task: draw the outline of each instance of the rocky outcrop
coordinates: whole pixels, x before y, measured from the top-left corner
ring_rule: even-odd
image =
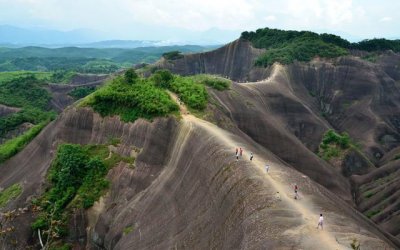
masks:
[[[190,75],[203,73],[220,75],[237,81],[246,81],[266,78],[265,77],[269,75],[269,69],[259,68],[255,68],[254,65],[255,59],[266,50],[253,48],[250,42],[240,39],[239,39],[225,46],[215,50],[208,52],[184,55],[182,59],[172,60],[161,59],[155,66],[168,69],[175,73],[183,75]]]
[[[21,110],[19,109],[21,108],[11,107],[4,105],[0,104],[0,117],[6,116],[10,114],[15,113],[19,111]]]
[[[389,232],[394,236],[400,238],[400,230],[399,226],[400,218],[400,194],[399,190],[400,186],[400,163],[398,159],[390,162],[371,172],[365,175],[359,176],[353,176],[353,180],[357,187],[357,194],[356,199],[359,209],[372,220],[385,230]]]
[[[314,222],[299,215],[303,212],[294,206],[294,202],[286,198],[287,187],[294,181],[301,185],[303,198],[312,201],[313,209],[325,212],[330,233],[334,234],[339,245],[348,246],[353,236],[369,249],[390,245],[388,239],[332,193],[284,164],[271,152],[262,148],[244,135],[234,135],[217,128],[190,122],[178,122],[173,118],[161,118],[151,122],[139,120],[134,123],[122,123],[118,117],[102,118],[89,109],[70,108],[43,130],[41,134],[20,153],[2,165],[1,187],[6,187],[14,183],[22,183],[24,191],[16,201],[10,203],[5,209],[9,210],[29,204],[31,197],[42,192],[39,188],[45,181],[45,175],[58,143],[67,142],[84,144],[91,143],[105,143],[111,138],[121,138],[121,143],[116,149],[120,154],[128,155],[134,150],[140,149],[133,169],[121,163],[109,172],[108,177],[112,184],[107,195],[87,212],[77,211],[70,221],[71,233],[67,239],[75,248],[104,249],[133,249],[212,248],[224,249],[241,248],[295,248],[299,246],[309,249],[318,249],[321,239],[319,234],[310,233],[310,228],[314,228]],[[279,176],[274,177],[287,184],[278,187],[282,194],[282,199],[276,197],[277,184],[267,181],[264,173],[249,161],[242,159],[238,163],[233,156],[233,146],[229,143],[237,143],[255,154],[257,159],[266,158]],[[16,220],[18,243],[21,247],[34,242],[29,227],[32,218],[26,215]],[[343,225],[340,218],[346,218],[347,223]]]
[[[72,78],[70,83],[66,84],[49,84],[48,87],[49,91],[51,92],[52,98],[50,102],[50,107],[58,112],[62,112],[63,110],[74,102],[74,99],[68,95],[70,91],[78,87],[96,87],[101,85],[110,77],[107,75],[85,75],[77,74]]]

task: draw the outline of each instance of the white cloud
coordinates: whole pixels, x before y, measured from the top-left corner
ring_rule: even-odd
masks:
[[[276,16],[272,15],[268,15],[269,16],[265,17],[265,20],[268,21],[276,21]]]
[[[378,21],[383,22],[387,22],[392,21],[392,18],[390,17],[383,17]]]
[[[251,23],[255,18],[253,8],[251,1],[245,0],[191,0],[172,0],[168,1],[156,0],[140,0],[134,1],[122,0],[121,2],[126,6],[127,10],[131,12],[132,16],[135,21],[155,24],[163,26],[168,26],[196,30],[206,30],[212,27],[231,30],[238,29],[242,29],[244,25]]]
[[[198,32],[216,28],[220,30],[238,31],[251,30],[267,26],[275,28],[311,30],[329,32],[340,31],[358,36],[375,36],[385,32],[394,36],[400,36],[398,29],[399,23],[390,17],[397,15],[400,8],[400,0],[387,0],[383,3],[372,0],[284,0],[277,1],[269,0],[81,0],[77,1],[65,0],[0,0],[0,24],[29,25],[34,25],[60,29],[88,28],[107,31],[111,34],[134,34],[139,37],[143,33],[150,33],[155,28],[154,34],[160,31],[172,31],[176,35],[178,30],[188,32]],[[172,34],[170,39],[175,39]]]

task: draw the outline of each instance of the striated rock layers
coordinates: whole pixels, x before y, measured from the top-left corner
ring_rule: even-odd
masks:
[[[134,123],[123,123],[116,117],[103,119],[89,109],[69,108],[57,120],[46,127],[38,137],[16,156],[1,166],[0,186],[6,187],[14,183],[21,183],[24,191],[18,199],[10,203],[4,210],[27,206],[32,196],[43,192],[40,188],[45,181],[45,176],[57,144],[62,142],[81,143],[105,143],[111,138],[121,138],[121,142],[117,149],[120,154],[129,155],[138,152],[134,168],[121,164],[110,171],[108,177],[112,184],[107,195],[87,211],[76,211],[70,223],[70,233],[67,239],[77,249],[166,249],[174,248],[217,249],[290,249],[294,248],[315,249],[347,249],[354,238],[361,243],[364,249],[389,248],[394,247],[389,239],[336,195],[289,167],[272,153],[245,136],[232,134],[196,118],[178,122],[173,118],[163,118],[150,122],[139,120]],[[30,230],[31,216],[29,212],[15,221],[20,247],[31,244],[35,241]],[[319,212],[324,212],[326,219],[325,233],[315,230]],[[295,202],[291,196],[291,186],[294,182],[301,186],[301,200]],[[245,148],[245,156],[237,162],[234,156],[235,145]],[[264,161],[271,163],[271,175],[267,177],[261,168]],[[256,159],[251,163],[247,158],[250,151],[254,152]]]

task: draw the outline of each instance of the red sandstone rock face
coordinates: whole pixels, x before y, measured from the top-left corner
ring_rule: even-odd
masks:
[[[186,56],[182,59],[170,62],[163,61],[158,64],[181,74],[210,73],[225,75],[240,81],[267,79],[256,83],[233,84],[231,90],[222,92],[210,90],[210,95],[216,105],[209,107],[214,121],[232,133],[221,132],[196,122],[177,121],[173,118],[156,119],[152,122],[139,120],[134,123],[123,123],[116,117],[102,118],[89,109],[68,108],[20,153],[1,165],[0,187],[7,187],[17,182],[22,183],[24,190],[20,197],[2,210],[6,210],[27,206],[32,196],[42,193],[46,173],[58,143],[65,142],[85,144],[106,142],[113,137],[121,138],[121,145],[115,150],[124,155],[130,155],[133,150],[139,150],[134,169],[121,164],[110,171],[108,177],[112,183],[109,193],[89,211],[77,211],[70,223],[70,235],[67,240],[75,244],[76,248],[103,249],[168,249],[172,248],[219,249],[293,249],[325,249],[319,244],[325,234],[315,234],[309,223],[317,222],[319,212],[324,212],[328,234],[335,237],[340,244],[338,248],[349,246],[353,237],[360,241],[362,249],[379,249],[400,244],[395,237],[399,235],[398,218],[398,177],[380,187],[379,178],[398,176],[398,163],[390,160],[399,152],[397,118],[399,110],[398,103],[397,68],[390,66],[399,58],[394,54],[384,54],[375,65],[350,56],[332,61],[316,60],[309,63],[296,63],[285,67],[277,65],[267,69],[253,68],[253,61],[263,51],[254,49],[246,42],[238,40],[216,51]],[[335,168],[315,154],[324,132],[330,128],[346,131],[361,145],[361,153],[350,152],[340,169]],[[271,178],[283,187],[282,197],[289,197],[292,183],[298,183],[303,200],[298,200],[302,207],[296,207],[291,200],[277,201],[276,187],[255,164],[245,160],[235,161],[233,150],[236,144],[243,145],[246,154],[252,151],[256,159],[271,163]],[[29,213],[15,220],[20,247],[32,243],[30,224],[33,220]],[[362,212],[382,206],[383,212],[371,218],[380,228],[352,208],[357,205]],[[367,200],[361,191],[365,188],[378,191]],[[315,218],[303,211],[315,211]],[[127,227],[132,229],[130,233],[123,233]]]
[[[231,91],[225,92],[212,91],[213,98],[220,103],[219,116],[224,114],[232,120],[234,125],[242,132],[264,147],[270,150],[290,165],[350,201],[350,193],[354,196],[361,211],[366,212],[373,210],[381,211],[382,215],[376,215],[372,219],[395,236],[399,235],[400,228],[397,217],[400,209],[397,205],[397,192],[383,192],[378,181],[396,174],[398,169],[396,164],[392,171],[383,171],[384,175],[376,168],[394,165],[391,161],[400,153],[400,92],[398,83],[400,79],[400,55],[392,52],[385,52],[378,56],[374,64],[353,55],[332,60],[317,59],[308,63],[295,63],[281,68],[280,72],[272,79],[264,80],[273,75],[274,66],[265,69],[253,67],[255,58],[263,51],[253,49],[249,43],[238,40],[216,51],[191,55],[171,62],[161,61],[158,65],[183,74],[206,73],[223,75],[240,82],[259,81],[258,83],[242,84],[234,84]],[[348,132],[351,138],[360,145],[361,152],[353,151],[346,155],[339,168],[334,167],[318,158],[315,154],[324,132],[330,128]],[[367,200],[359,189],[362,185],[377,188]],[[348,176],[366,174],[370,177],[354,183],[350,189]],[[397,190],[400,186],[399,178],[394,178],[388,190]],[[225,122],[218,122],[222,127]]]
[[[370,225],[347,204],[335,195],[289,167],[272,153],[245,136],[229,134],[218,128],[210,129],[198,123],[178,122],[173,118],[156,119],[153,123],[142,120],[131,123],[123,123],[116,117],[103,119],[89,109],[69,108],[18,155],[2,165],[1,186],[6,186],[18,182],[23,184],[24,192],[17,200],[8,205],[7,209],[26,206],[31,196],[43,192],[39,187],[45,182],[44,176],[50,163],[57,143],[66,142],[86,144],[91,143],[105,143],[111,137],[121,138],[121,144],[117,149],[120,154],[129,155],[132,149],[140,149],[134,169],[120,165],[111,170],[108,176],[112,183],[109,193],[88,212],[76,211],[70,223],[70,236],[66,239],[78,248],[135,249],[196,248],[249,248],[304,247],[321,246],[312,239],[320,236],[303,229],[310,222],[314,229],[312,218],[304,219],[302,213],[285,200],[277,201],[275,197],[275,186],[265,180],[264,173],[247,160],[235,161],[230,141],[243,145],[247,154],[250,150],[259,158],[268,159],[282,182],[285,190],[295,181],[302,187],[301,193],[309,202],[310,210],[324,211],[330,224],[329,229],[341,244],[348,245],[350,241],[347,235],[355,235],[364,244],[375,248],[386,244],[378,238],[387,240],[383,234]],[[29,226],[32,220],[28,214],[15,221],[21,246],[32,242]],[[133,228],[132,233],[124,233],[125,228]],[[346,218],[347,224],[340,223],[341,218]],[[363,233],[358,234],[361,226]]]

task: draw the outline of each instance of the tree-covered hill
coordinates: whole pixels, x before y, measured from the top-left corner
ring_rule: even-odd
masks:
[[[310,61],[313,57],[333,58],[349,54],[350,50],[377,51],[393,50],[395,52],[400,52],[400,40],[374,39],[366,40],[356,43],[352,43],[338,36],[331,34],[319,34],[308,31],[289,31],[265,28],[259,29],[254,32],[248,32],[246,31],[241,34],[242,39],[250,41],[254,47],[268,50],[256,60],[256,66],[267,66],[276,62],[288,64],[294,61]]]

